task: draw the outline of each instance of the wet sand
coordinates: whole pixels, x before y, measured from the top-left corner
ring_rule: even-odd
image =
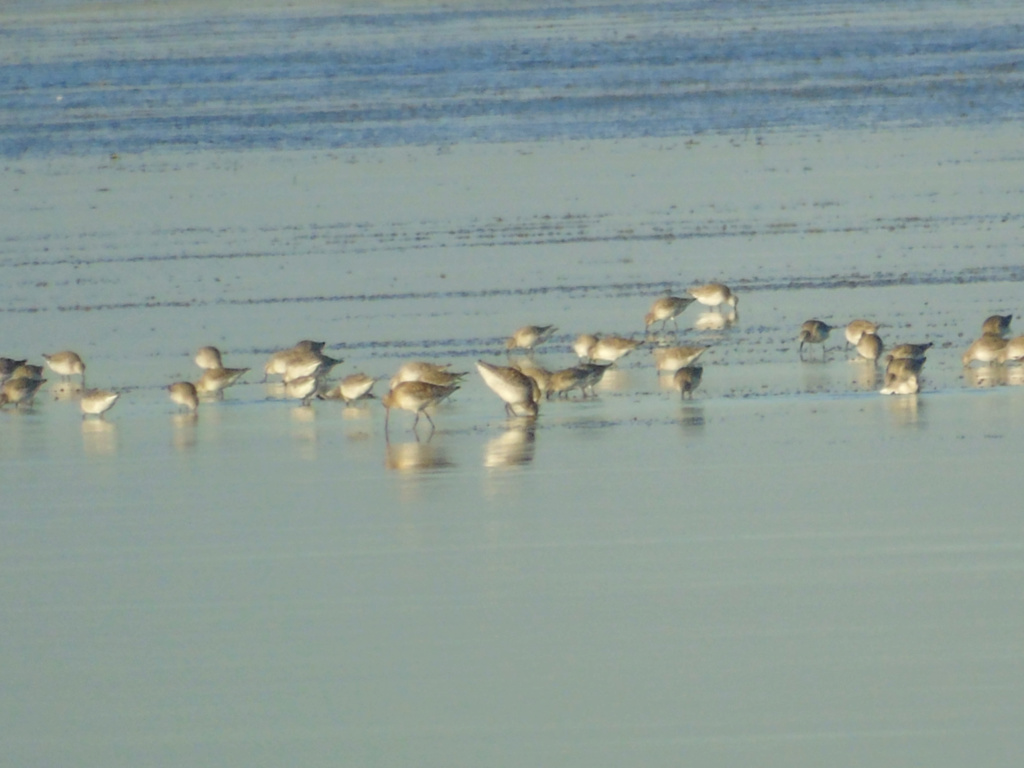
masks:
[[[3,720],[15,762],[74,760],[89,765],[257,764],[518,765],[678,764],[858,764],[909,759],[944,766],[1011,753],[1019,739],[1021,541],[1016,487],[1021,389],[970,387],[958,358],[985,314],[1018,310],[1020,225],[1013,207],[1020,175],[1019,132],[1004,130],[773,137],[765,144],[714,137],[670,147],[631,142],[352,152],[202,156],[155,166],[147,158],[22,162],[6,180],[3,207],[19,212],[5,249],[5,353],[27,355],[73,346],[87,358],[90,384],[128,388],[105,422],[81,421],[74,401],[54,401],[52,383],[29,412],[4,412],[3,604],[9,621],[3,645]],[[590,401],[545,403],[535,427],[506,423],[500,403],[474,375],[434,416],[438,429],[429,443],[412,440],[410,413],[396,413],[388,446],[378,401],[353,409],[328,401],[307,409],[276,400],[255,372],[193,420],[174,414],[163,385],[196,374],[190,355],[203,342],[221,345],[227,364],[260,367],[268,351],[306,336],[326,338],[349,371],[390,374],[402,359],[427,356],[470,371],[475,358],[502,360],[502,336],[523,322],[555,322],[562,331],[535,356],[551,368],[571,363],[570,337],[585,329],[635,333],[653,295],[711,277],[730,281],[741,295],[737,324],[720,331],[697,331],[695,307],[682,315],[680,338],[710,343],[701,389],[685,404],[656,376],[648,351],[634,352]],[[935,341],[921,396],[883,398],[867,368],[833,349],[828,363],[798,362],[795,331],[809,315],[840,322],[863,314],[887,323],[886,339]]]
[[[1020,750],[1022,541],[1017,488],[1024,392],[1018,367],[963,373],[959,358],[989,313],[1021,313],[1020,126],[1000,125],[387,148],[26,157],[5,160],[0,205],[9,215],[1,250],[2,355],[26,357],[73,347],[87,360],[89,384],[126,390],[105,421],[84,420],[53,376],[32,409],[0,412],[2,637],[0,649],[0,721],[12,763],[97,765],[628,765],[1009,765]],[[642,318],[655,296],[717,278],[741,296],[736,322],[717,330],[692,306],[680,317],[680,341],[710,344],[696,397],[683,403],[642,348],[623,360],[590,400],[544,403],[536,425],[505,420],[501,403],[472,372],[475,359],[504,360],[504,337],[523,323],[554,323],[561,329],[535,356],[551,369],[574,363],[570,342],[582,330],[642,336]],[[388,443],[380,403],[295,405],[258,380],[268,353],[306,337],[326,339],[341,376],[356,370],[388,376],[406,359],[425,357],[471,372],[462,388],[433,415],[438,431],[416,442],[408,413],[394,412]],[[920,396],[882,397],[872,368],[846,359],[838,331],[825,362],[799,362],[795,336],[808,317],[841,324],[862,315],[883,322],[885,342],[932,341]],[[190,357],[201,344],[220,345],[227,364],[254,370],[194,419],[176,413],[163,386],[199,374]]]

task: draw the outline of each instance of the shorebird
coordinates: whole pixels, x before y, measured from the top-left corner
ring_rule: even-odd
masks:
[[[865,333],[877,334],[880,326],[876,323],[865,319],[856,319],[847,324],[845,328],[845,336],[847,343],[847,349],[851,346],[856,346]]]
[[[566,397],[574,389],[579,389],[583,398],[589,397],[586,389],[590,389],[590,394],[595,395],[594,389],[610,366],[593,363],[583,363],[576,366],[555,372],[551,375],[547,392],[547,399]]]
[[[25,365],[27,361],[25,360],[16,360],[4,357],[0,357],[0,382],[6,381],[19,367]]]
[[[982,334],[992,334],[1000,336],[1004,336],[1008,332],[1013,316],[1012,314],[1009,315],[993,315],[985,319],[982,325]]]
[[[825,360],[825,343],[828,338],[831,331],[832,327],[820,320],[812,319],[803,323],[801,329],[798,339],[800,343],[799,350],[800,358],[803,359],[803,349],[805,344],[822,344],[822,359]]]
[[[673,377],[673,384],[680,391],[682,400],[688,397],[692,399],[694,390],[698,387],[702,378],[703,367],[699,366],[686,366],[677,370]]]
[[[998,363],[1017,362],[1024,360],[1024,336],[1018,336],[1009,340],[1006,345],[1000,352],[997,359]]]
[[[439,386],[449,386],[460,383],[468,372],[449,372],[450,364],[441,365],[423,361],[411,361],[401,365],[398,371],[390,380],[390,386],[393,390],[399,383],[419,381]]]
[[[588,357],[590,362],[595,363],[603,362],[611,365],[643,344],[641,341],[616,336],[598,337],[597,343],[589,350]]]
[[[385,426],[386,440],[388,436],[388,427],[391,407],[395,407],[415,413],[416,417],[412,428],[418,439],[417,426],[421,414],[426,417],[431,426],[431,436],[435,428],[433,421],[425,409],[430,406],[441,402],[459,388],[458,384],[443,386],[420,381],[403,381],[393,388],[380,399],[386,410]]]
[[[197,393],[201,395],[211,395],[215,394],[219,397],[223,397],[223,390],[237,382],[241,376],[250,370],[249,368],[232,369],[224,368],[205,370],[195,386]]]
[[[999,336],[988,334],[984,334],[974,341],[962,357],[963,366],[967,367],[974,361],[989,363],[998,361],[1000,354],[1008,344],[1007,340]]]
[[[282,376],[284,383],[308,376],[314,376],[322,379],[327,376],[333,367],[342,363],[343,359],[336,359],[328,356],[319,351],[311,351],[297,354],[287,361]]]
[[[104,413],[113,407],[120,395],[120,393],[112,391],[97,389],[89,389],[82,393],[80,401],[80,407],[84,418],[88,415],[96,415],[102,418]]]
[[[210,369],[218,369],[223,368],[221,354],[218,348],[211,346],[203,346],[197,352],[194,358],[194,361],[198,367],[205,370]]]
[[[506,348],[510,350],[515,349],[522,349],[531,350],[539,344],[547,340],[557,329],[554,325],[538,326],[529,325],[520,328],[513,333],[506,341]]]
[[[929,349],[933,346],[932,342],[918,344],[900,344],[895,346],[890,349],[890,354],[897,359],[904,358],[919,359],[923,359]]]
[[[522,415],[533,418],[538,415],[541,392],[535,380],[526,374],[513,367],[498,366],[479,360],[476,365],[479,373],[485,384],[504,401],[507,415],[511,417]]]
[[[199,404],[198,394],[196,388],[191,382],[182,381],[171,384],[167,387],[170,398],[174,403],[185,408],[189,411],[194,413],[197,411]]]
[[[894,394],[905,395],[918,393],[920,389],[919,380],[917,374],[908,372],[906,373],[887,373],[885,379],[884,385],[879,393],[890,395]]]
[[[9,379],[0,386],[0,408],[9,403],[13,404],[19,409],[22,403],[31,404],[37,391],[47,380],[39,378],[15,377]]]
[[[655,300],[645,318],[645,326],[648,331],[653,324],[658,322],[662,323],[661,331],[665,331],[668,322],[671,321],[678,332],[678,324],[676,318],[691,304],[697,299],[690,297],[664,296]]]
[[[577,336],[573,344],[573,350],[581,361],[590,361],[590,352],[597,343],[598,337],[593,334],[584,333]]]
[[[349,404],[360,399],[373,397],[370,391],[378,379],[363,373],[355,373],[346,377],[335,387],[318,395],[323,399],[340,399]]]
[[[14,368],[8,376],[8,380],[21,378],[33,380],[42,380],[44,371],[42,366],[33,365],[28,363],[24,363]]]
[[[580,389],[582,396],[586,398],[586,393],[583,388],[586,374],[580,367],[572,367],[553,372],[550,378],[546,395],[547,399],[567,397],[573,389]]]
[[[651,351],[655,359],[656,368],[660,372],[673,373],[684,367],[689,366],[697,360],[708,348],[707,346],[678,346],[665,348],[655,348]]]
[[[85,383],[85,364],[77,353],[67,350],[56,353],[42,355],[48,366],[56,373],[64,379],[74,375],[80,375],[83,387]]]
[[[727,304],[735,309],[738,303],[738,298],[726,285],[715,282],[713,283],[692,287],[686,292],[702,304],[714,308],[720,308],[722,304]]]
[[[320,378],[314,375],[305,375],[285,382],[284,386],[285,396],[288,398],[301,400],[301,406],[309,406],[311,399],[316,395],[320,385]]]
[[[894,375],[898,377],[904,377],[912,374],[916,376],[920,373],[925,362],[925,358],[895,358],[890,354],[885,357],[886,367],[885,373],[887,380],[890,375]]]
[[[596,396],[595,387],[601,380],[611,365],[595,363],[581,363],[575,367],[579,372],[581,393],[586,397],[588,388],[591,396]]]
[[[856,344],[856,350],[861,357],[875,364],[876,364],[883,350],[884,346],[880,338],[873,332],[864,332]]]
[[[273,353],[266,362],[264,368],[264,382],[272,375],[282,375],[286,373],[289,363],[302,359],[311,354],[320,354],[326,342],[321,342],[309,340],[302,340],[292,347]]]
[[[522,358],[515,361],[512,365],[533,380],[542,394],[546,394],[551,376],[552,372],[538,365],[529,358]]]

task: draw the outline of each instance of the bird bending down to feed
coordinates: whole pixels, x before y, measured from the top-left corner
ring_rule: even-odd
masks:
[[[399,383],[380,399],[386,410],[385,427],[386,439],[388,434],[390,411],[393,406],[416,414],[412,429],[418,435],[416,429],[421,414],[426,417],[431,426],[431,436],[435,428],[434,423],[425,409],[430,406],[441,402],[459,388],[458,384],[443,386],[420,381],[408,381]]]
[[[673,380],[674,386],[680,391],[682,399],[693,398],[693,392],[701,382],[703,369],[701,366],[688,366],[680,368],[674,375]]]
[[[119,393],[111,391],[98,389],[91,389],[82,393],[80,401],[80,407],[84,418],[88,415],[96,415],[102,418],[104,413],[113,407],[120,395]]]
[[[510,350],[515,349],[522,349],[531,350],[539,344],[547,340],[557,329],[554,325],[538,326],[529,325],[520,328],[513,333],[506,341],[506,348]]]
[[[664,296],[655,300],[645,318],[645,327],[649,330],[651,326],[661,321],[661,331],[665,330],[670,320],[678,331],[677,317],[691,304],[697,299],[691,297]]]
[[[533,418],[537,416],[539,409],[538,405],[541,394],[538,384],[532,377],[513,367],[497,366],[481,360],[476,363],[478,371],[486,385],[505,402],[505,411],[510,417],[522,415]]]
[[[171,384],[167,387],[170,398],[174,403],[193,413],[197,412],[199,404],[198,394],[195,386],[190,382],[182,381]]]
[[[726,304],[736,309],[738,302],[738,297],[724,284],[714,282],[708,284],[692,287],[686,291],[688,294],[694,297],[695,300],[706,306],[714,308],[720,308],[722,304]]]
[[[800,359],[803,359],[803,349],[806,344],[822,344],[822,359],[825,360],[825,344],[833,327],[819,320],[813,319],[803,323],[801,329],[798,339],[800,343],[799,350]]]

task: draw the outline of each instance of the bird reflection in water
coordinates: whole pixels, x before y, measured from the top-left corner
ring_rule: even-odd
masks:
[[[1005,383],[1010,386],[1019,386],[1024,385],[1024,366],[1008,366],[1004,369]]]
[[[738,320],[738,315],[736,311],[732,311],[725,313],[721,313],[714,311],[700,313],[695,319],[694,326],[697,330],[708,331],[720,331],[734,326]]]
[[[680,427],[687,433],[692,434],[698,431],[702,431],[705,425],[705,420],[702,406],[698,406],[686,405],[681,408],[678,420]]]
[[[298,456],[305,460],[315,460],[317,456],[318,434],[316,423],[316,410],[308,406],[299,405],[291,409],[289,414],[292,426],[291,435],[298,448]]]
[[[454,466],[443,446],[430,442],[407,442],[403,443],[387,442],[386,447],[385,467],[390,470],[413,473],[450,468]]]
[[[894,424],[898,426],[910,426],[919,424],[919,412],[923,403],[917,394],[889,397],[885,398],[885,403]]]
[[[174,448],[179,451],[193,450],[197,442],[198,411],[190,411],[171,414],[171,420],[173,429],[172,436],[172,443]],[[103,422],[90,422],[94,424]]]
[[[1006,383],[1006,368],[1000,365],[983,365],[976,368],[964,368],[964,379],[969,386],[977,388],[989,388],[999,386]]]
[[[484,450],[484,467],[489,468],[511,468],[530,464],[534,458],[535,442],[535,424],[533,420],[518,419],[511,422],[509,428],[502,434],[486,443]]]
[[[854,369],[854,377],[852,383],[854,387],[862,391],[877,391],[880,386],[880,373],[877,367],[866,360],[856,360],[851,363]]]
[[[600,379],[593,389],[608,392],[621,392],[625,391],[631,387],[631,378],[629,372],[620,368],[610,369],[605,370]]]
[[[83,419],[81,425],[84,451],[87,455],[96,456],[110,456],[117,454],[117,426],[112,422],[100,419]]]

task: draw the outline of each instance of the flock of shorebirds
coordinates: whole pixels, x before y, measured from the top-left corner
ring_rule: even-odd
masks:
[[[646,342],[613,335],[580,334],[572,346],[581,362],[564,370],[549,371],[534,363],[530,353],[558,330],[552,325],[520,327],[506,342],[508,353],[524,352],[507,366],[479,360],[475,366],[484,383],[504,402],[508,417],[532,419],[538,415],[542,399],[564,398],[577,389],[584,399],[594,393],[594,387],[616,362]],[[325,343],[305,339],[290,348],[273,353],[264,366],[264,382],[271,376],[281,376],[285,396],[308,406],[313,398],[351,402],[371,397],[376,378],[360,372],[347,376],[331,388],[326,383],[331,370],[342,361],[324,354]],[[883,394],[916,394],[920,389],[920,375],[931,343],[901,343],[887,349],[879,335],[881,324],[858,318],[844,326],[847,345],[872,364],[885,363]],[[403,364],[391,378],[389,391],[380,398],[386,410],[385,435],[392,407],[415,414],[412,430],[416,431],[421,416],[427,418],[433,433],[434,423],[427,409],[450,397],[459,387],[469,372],[455,372],[447,365],[416,361]],[[219,349],[209,346],[200,348],[193,361],[203,371],[196,382],[178,381],[167,386],[171,401],[196,416],[202,398],[223,398],[223,392],[251,369],[224,367]],[[724,318],[722,307],[729,307],[731,323],[739,300],[729,287],[717,282],[689,288],[686,296],[664,296],[655,300],[644,320],[648,332],[659,323],[663,334],[671,322],[678,333],[678,318],[694,301],[711,308]],[[965,368],[975,361],[999,364],[1024,359],[1024,336],[1006,339],[1013,315],[993,315],[984,321],[981,335],[962,356]],[[669,374],[682,398],[691,398],[702,380],[703,368],[696,363],[708,346],[655,346],[653,353],[658,374]],[[80,406],[84,416],[103,416],[121,396],[117,391],[85,388],[85,362],[73,351],[43,355],[45,365],[62,378],[81,376]],[[19,360],[0,357],[0,406],[30,404],[44,382],[43,367]],[[824,359],[825,345],[835,327],[816,319],[803,322],[798,338],[800,359],[807,345],[821,345]]]

